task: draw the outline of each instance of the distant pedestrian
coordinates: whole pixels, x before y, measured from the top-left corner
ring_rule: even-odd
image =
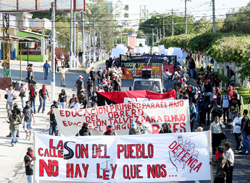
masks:
[[[84,89],[84,82],[82,80],[83,77],[80,75],[79,74],[79,78],[76,82],[75,85],[77,88],[77,96],[81,95],[80,94],[80,90]]]
[[[231,84],[231,78],[233,75],[232,76],[233,71],[231,70],[229,66],[226,66],[227,72],[227,86],[228,88]]]
[[[33,119],[33,123],[35,123],[35,119],[33,111],[34,110],[30,107],[29,102],[30,101],[26,101],[26,106],[24,107],[22,116],[21,120],[24,120],[23,125],[24,130],[26,134],[26,139],[30,140],[31,139],[32,129],[32,117]]]
[[[230,171],[229,171],[230,173],[226,175],[226,183],[232,183],[233,177],[234,161],[234,153],[231,148],[231,143],[229,142],[225,142],[224,147],[225,151],[225,155],[228,160],[229,160],[230,164]]]
[[[89,71],[89,76],[91,79],[93,83],[93,86],[95,86],[96,72],[94,71],[94,67],[92,67],[90,73]]]
[[[169,71],[169,69],[166,69],[166,73],[165,71],[164,76],[165,88],[167,92],[169,90],[171,75],[172,75]]]
[[[60,72],[60,75],[61,87],[65,87],[65,75],[66,69],[65,71],[65,66],[62,66],[62,68]]]
[[[236,151],[240,151],[242,148],[242,139],[241,128],[242,118],[241,113],[242,112],[238,111],[237,116],[234,118],[231,130],[231,133],[233,133],[235,137],[236,143]]]
[[[29,99],[30,103],[30,107],[33,109],[34,113],[35,115],[36,113],[36,102],[37,92],[35,91],[35,87],[30,85]]]
[[[26,67],[27,73],[27,78],[25,79],[30,80],[31,78],[32,75],[34,78],[33,64],[29,64],[27,68]]]
[[[102,68],[100,67],[96,74],[98,83],[98,85],[101,84],[102,80]]]
[[[22,108],[26,107],[25,106],[25,100],[26,96],[27,88],[22,82],[21,85],[18,90],[19,90],[20,94],[19,92],[20,99],[21,97]]]
[[[93,87],[94,83],[93,85],[93,81],[89,76],[89,80],[88,78],[86,89],[87,89],[88,100],[90,100],[92,95],[93,89],[94,85]]]
[[[62,89],[61,92],[58,97],[58,101],[59,103],[60,109],[65,109],[65,108],[67,105],[67,96],[64,89]]]
[[[88,127],[88,123],[84,123],[81,129],[80,130],[76,135],[77,136],[91,136],[92,135],[91,132]]]
[[[21,120],[21,111],[18,107],[18,105],[19,104],[15,103],[13,105],[13,111],[15,111],[15,112],[19,117]],[[16,137],[19,138],[19,125],[18,128],[17,132]],[[12,137],[11,129],[9,135],[6,135],[6,137]]]
[[[56,137],[57,136],[58,136],[57,122],[55,117],[54,110],[55,109],[59,108],[58,107],[57,102],[55,101],[53,101],[53,105],[51,105],[50,111],[46,114],[49,115],[50,115],[50,124],[49,131],[49,135],[53,135],[53,131]]]
[[[7,116],[9,116],[9,114],[11,111],[13,107],[13,102],[17,96],[17,95],[14,89],[13,90],[13,85],[9,85],[9,86],[10,87],[5,89],[7,93],[7,97],[6,100],[7,98],[6,108],[7,112]]]
[[[102,135],[110,135],[117,136],[117,133],[113,130],[113,126],[112,125],[108,125],[107,127],[107,131]]]
[[[50,65],[46,59],[46,62],[43,67],[44,71],[44,79],[47,80],[49,71]]]
[[[45,113],[47,98],[50,100],[50,97],[47,89],[46,88],[45,84],[44,83],[41,90],[40,88],[39,94],[39,98],[40,104],[38,108],[38,114],[40,111],[42,107],[42,113]]]
[[[21,123],[20,117],[17,114],[15,110],[12,110],[12,113],[9,118],[10,128],[12,136],[11,146],[12,145],[13,147],[16,143],[17,141],[18,143],[17,136],[17,132],[19,128],[18,127],[19,123],[20,125]]]
[[[248,110],[245,109],[243,112],[244,118],[243,116],[241,127],[241,133],[243,137],[243,139],[242,144],[243,142],[242,152],[239,153],[241,154],[250,154],[250,149],[249,138],[248,140],[250,133],[249,135],[250,129],[250,124],[248,114]]]
[[[33,161],[37,160],[36,159],[36,157],[34,155],[33,149],[34,148],[30,147],[27,149],[27,153],[24,158],[25,166],[25,170],[28,182],[29,183],[33,183]]]
[[[58,61],[59,60],[55,59],[55,72],[59,71],[58,66]]]

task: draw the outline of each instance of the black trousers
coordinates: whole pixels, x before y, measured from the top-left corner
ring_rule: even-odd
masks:
[[[230,173],[231,174],[227,175],[226,179],[226,183],[232,183],[233,181],[232,182],[233,178],[233,171],[234,167],[232,165],[230,168]]]
[[[213,154],[215,154],[217,147],[219,147],[221,143],[221,135],[220,134],[212,133],[212,144]]]
[[[215,176],[214,183],[225,183],[226,181],[225,182],[226,178],[222,178],[216,177]]]
[[[236,142],[236,150],[240,150],[242,147],[242,137],[241,133],[234,133],[235,138]]]
[[[227,121],[228,123],[229,115],[228,108],[223,108],[224,113],[223,111],[223,116],[224,124],[226,122],[225,118],[226,112],[227,114]]]
[[[203,115],[202,120],[203,118],[203,124],[206,125],[210,125],[210,109],[203,109],[202,111]],[[208,117],[208,122],[206,122],[206,121]]]

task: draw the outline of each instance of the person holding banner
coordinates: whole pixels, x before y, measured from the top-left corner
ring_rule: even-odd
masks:
[[[103,135],[112,135],[117,136],[117,134],[114,130],[113,132],[113,126],[112,125],[108,125],[107,130]]]
[[[27,149],[27,153],[24,158],[25,166],[25,170],[28,182],[29,183],[33,183],[33,161],[37,160],[36,159],[36,157],[34,155],[33,149],[34,148],[30,147]]]
[[[50,115],[50,124],[49,131],[49,135],[53,135],[53,131],[55,134],[55,136],[58,136],[57,122],[56,121],[55,115],[53,110],[56,108],[58,108],[57,102],[55,101],[53,101],[53,105],[51,105],[51,109],[50,110],[47,114],[48,115]]]
[[[143,129],[139,126],[138,127],[134,121],[131,125],[131,127],[129,131],[129,135],[138,135],[145,134],[145,130]]]
[[[167,123],[163,123],[161,128],[159,132],[160,133],[172,133],[172,130],[169,129],[169,124]]]
[[[91,136],[92,135],[91,132],[90,130],[89,132],[88,123],[84,123],[84,124],[80,130],[79,133],[76,134],[76,136]]]
[[[60,106],[60,109],[65,109],[65,108],[67,105],[67,96],[64,89],[62,89],[61,92],[58,97],[58,101]]]

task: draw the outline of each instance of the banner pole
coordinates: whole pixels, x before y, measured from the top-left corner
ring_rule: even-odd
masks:
[[[212,154],[211,139],[211,132],[212,131],[208,130],[208,134],[209,146],[209,158],[210,156],[209,161],[212,159]],[[214,182],[213,177],[213,165],[210,165],[211,180],[211,183],[213,183]]]
[[[36,169],[36,160],[34,161],[33,172],[33,182],[38,183],[40,183],[38,182],[40,181],[35,179]],[[34,157],[36,157],[35,143],[35,132],[33,132],[33,143]]]

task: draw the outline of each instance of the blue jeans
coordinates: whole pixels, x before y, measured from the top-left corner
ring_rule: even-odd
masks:
[[[193,79],[194,76],[194,69],[190,69],[190,74]]]
[[[243,153],[245,154],[247,150],[250,155],[250,146],[249,142],[248,137],[245,131],[243,133],[243,138],[242,145],[243,143],[242,152]]]
[[[59,103],[60,109],[65,109],[66,105],[66,102],[61,102]]]
[[[58,135],[57,123],[51,123],[50,126],[49,131],[49,135],[53,135],[53,132],[55,132],[55,136],[59,136]]]
[[[25,97],[21,97],[22,108],[26,107],[25,106]]]
[[[18,130],[11,130],[12,138],[11,144],[16,144],[14,143],[18,142],[17,137],[16,139],[17,131]]]
[[[27,175],[27,177],[28,183],[33,183],[33,175]]]
[[[165,85],[166,91],[166,93],[169,89],[170,80],[168,79],[163,80],[165,81]]]
[[[44,113],[46,108],[46,104],[47,98],[42,100],[39,96],[40,104],[38,108],[38,114],[41,108],[42,108],[42,112]]]
[[[45,79],[49,78],[48,77],[48,69],[45,69]]]
[[[97,78],[98,84],[98,85],[101,84],[102,80],[101,78]]]
[[[30,98],[30,105],[33,110],[33,106],[34,108],[34,112],[36,112],[36,106],[35,108],[36,104],[36,98]]]

